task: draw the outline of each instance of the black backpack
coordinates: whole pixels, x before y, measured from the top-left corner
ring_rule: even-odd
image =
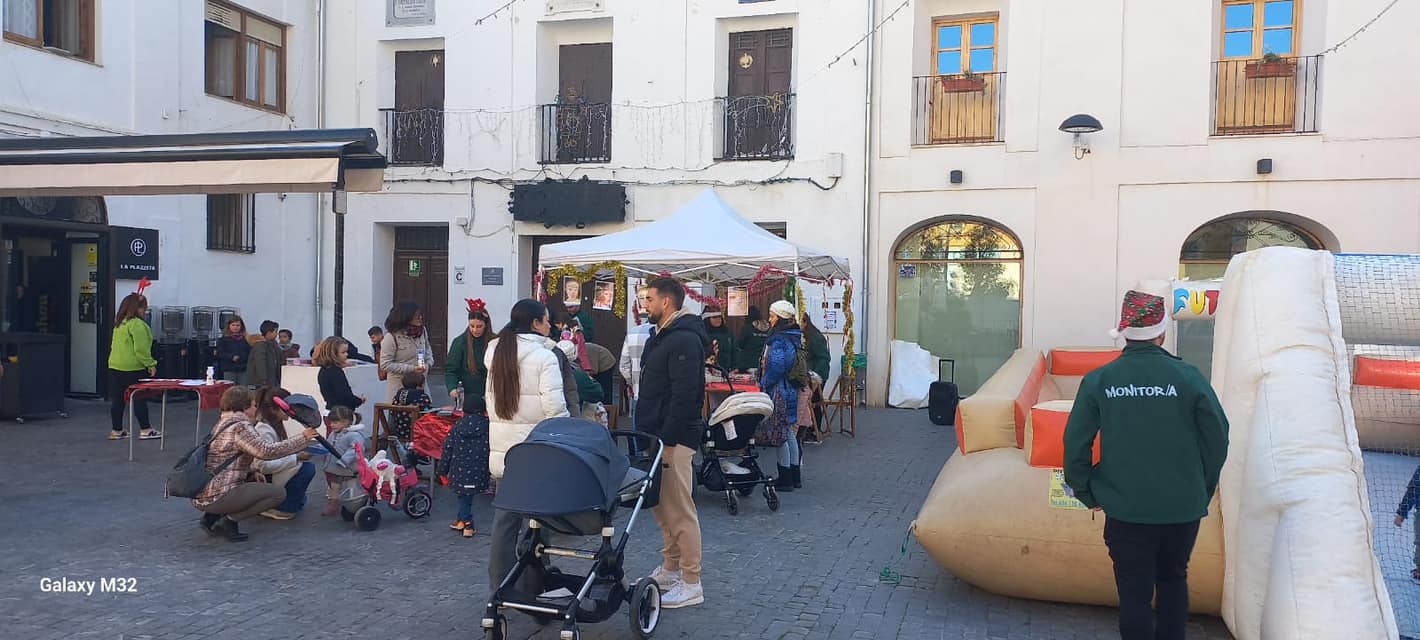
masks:
[[[172,469],[167,473],[165,497],[196,498],[206,487],[217,473],[222,471],[243,454],[238,453],[220,464],[214,472],[207,472],[207,461],[211,442],[218,432],[209,433],[205,439],[182,456]],[[229,424],[224,430],[232,426]]]

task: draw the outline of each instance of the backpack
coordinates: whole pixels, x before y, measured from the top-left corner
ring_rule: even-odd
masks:
[[[810,384],[809,368],[807,363],[806,350],[801,343],[796,346],[796,354],[795,361],[790,370],[787,376],[787,380],[796,388],[801,389],[807,388]]]
[[[210,445],[217,432],[208,434],[204,440],[184,454],[168,473],[166,481],[165,497],[196,498],[207,486],[216,474],[222,471],[242,455],[241,452],[222,462],[214,472],[208,472],[206,468]],[[232,426],[229,424],[224,430]]]

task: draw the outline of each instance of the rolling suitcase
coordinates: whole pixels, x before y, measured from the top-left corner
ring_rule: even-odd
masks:
[[[939,363],[939,380],[931,384],[929,388],[929,418],[934,425],[949,425],[953,424],[960,399],[958,386],[955,382],[955,361],[951,359],[941,359]],[[941,363],[951,363],[951,380],[946,380],[941,374]]]

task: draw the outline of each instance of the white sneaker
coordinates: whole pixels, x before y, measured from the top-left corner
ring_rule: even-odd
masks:
[[[724,474],[735,475],[745,475],[751,473],[748,469],[732,462],[726,459],[720,459],[720,468]]]
[[[704,600],[703,586],[699,583],[693,584],[679,582],[671,589],[663,594],[661,598],[661,607],[665,609],[674,609],[702,604]]]
[[[649,577],[657,583],[663,593],[670,591],[676,585],[680,584],[683,580],[681,571],[668,571],[659,565]]]

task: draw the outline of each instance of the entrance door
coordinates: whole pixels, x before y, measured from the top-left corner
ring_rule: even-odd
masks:
[[[69,349],[69,378],[68,389],[70,393],[84,395],[96,395],[100,393],[99,380],[96,373],[100,368],[98,360],[99,354],[105,350],[100,348],[100,326],[104,324],[100,293],[100,260],[101,250],[98,239],[72,239],[69,246],[69,289],[68,304],[69,308],[68,331],[70,336]]]
[[[435,366],[442,366],[447,352],[449,331],[448,296],[449,271],[448,264],[448,227],[398,227],[396,231],[396,246],[394,256],[394,302],[412,301],[420,305],[424,312]]]
[[[442,50],[397,52],[395,56],[395,108],[389,123],[389,135],[392,152],[391,163],[403,164],[441,166],[443,158],[445,85]]]

